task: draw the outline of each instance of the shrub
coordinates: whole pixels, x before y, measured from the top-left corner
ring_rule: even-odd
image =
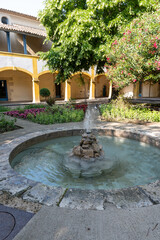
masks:
[[[107,46],[107,51],[106,55],[107,57],[105,66],[106,68],[106,74],[109,80],[113,81],[113,85],[115,89],[121,89],[131,83],[136,84],[136,82],[151,81],[149,82],[155,83],[159,81],[160,77],[160,33],[159,29],[160,17],[160,9],[157,5],[157,11],[150,13],[144,13],[142,16],[135,19],[129,24],[125,28],[121,28],[119,35],[114,38],[112,44],[109,46]]]
[[[46,101],[46,103],[50,106],[54,105],[55,103],[55,98],[53,97],[49,97]]]
[[[8,131],[13,130],[17,127],[15,125],[16,119],[12,120],[10,120],[6,119],[4,115],[1,115],[0,118],[0,133],[1,133]]]
[[[0,106],[0,112],[5,112],[10,110],[11,108],[4,106]]]
[[[122,99],[120,100],[115,100],[113,101],[109,104],[104,104],[100,105],[100,111],[102,115],[103,118],[109,121],[121,121],[126,119],[129,120],[136,120],[146,122],[160,122],[160,112],[156,111],[152,111],[152,110],[147,108],[144,106],[134,106],[127,104]]]
[[[50,92],[49,89],[45,88],[42,88],[40,91],[40,95],[46,99],[46,98],[50,96]]]
[[[33,109],[41,108],[45,108],[46,105],[42,104],[29,104],[31,105],[27,105],[23,108],[26,109],[30,109],[35,108]]]

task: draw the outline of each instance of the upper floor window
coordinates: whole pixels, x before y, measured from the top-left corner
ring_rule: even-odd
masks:
[[[2,17],[1,20],[2,23],[5,24],[9,24],[9,21],[7,17]]]

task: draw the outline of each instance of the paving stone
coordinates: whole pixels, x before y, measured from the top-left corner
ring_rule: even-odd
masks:
[[[2,181],[10,177],[16,176],[15,175],[14,169],[13,171],[10,167],[6,166],[0,166],[0,181]]]
[[[42,203],[48,206],[52,206],[57,205],[65,191],[65,189],[58,187],[47,186],[40,183],[38,183],[38,184],[29,190],[23,195],[23,199],[28,201],[32,201]]]
[[[160,181],[158,180],[155,182],[147,185],[141,186],[140,186],[143,190],[146,195],[150,198],[153,203],[158,204],[160,203]]]
[[[24,211],[13,208],[11,208],[4,206],[0,204],[0,239],[7,240],[13,240],[13,239],[17,234],[27,223],[34,215],[33,213],[29,213]]]
[[[93,191],[76,189],[69,189],[64,196],[60,204],[60,207],[68,207],[74,209],[88,209],[103,210],[103,204],[104,200],[103,195],[101,192],[97,191]]]
[[[148,206],[154,205],[152,203],[146,195],[139,189],[135,187],[136,188],[131,188],[116,190],[104,193],[105,197],[104,208],[106,208],[107,204],[110,203],[114,204],[118,208],[136,208]]]
[[[6,191],[13,195],[18,196],[22,194],[24,192],[30,187],[35,185],[36,183],[23,177],[18,175],[14,175],[14,176],[8,178],[1,181],[0,182],[0,190],[2,191]]]

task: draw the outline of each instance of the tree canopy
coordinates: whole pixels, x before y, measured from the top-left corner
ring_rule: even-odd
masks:
[[[39,17],[47,32],[47,40],[52,40],[52,47],[47,53],[40,53],[41,58],[46,61],[50,70],[54,71],[58,71],[57,82],[64,81],[69,78],[73,73],[88,69],[93,65],[97,65],[97,71],[101,72],[106,60],[106,50],[112,41],[113,38],[118,32],[121,27],[126,25],[134,18],[145,12],[150,12],[155,11],[158,0],[46,0],[44,9],[39,13]]]
[[[111,47],[107,49],[108,51],[106,59],[106,73],[109,79],[113,80],[115,88],[120,89],[129,84],[148,80],[154,83],[160,80],[160,9],[157,5],[157,11],[152,13],[145,13],[140,17],[133,20],[126,28],[121,31],[121,38],[115,37],[110,46]]]

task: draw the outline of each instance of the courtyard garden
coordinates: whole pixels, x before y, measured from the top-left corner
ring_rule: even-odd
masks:
[[[4,126],[8,126],[10,127],[5,127],[6,131],[11,129],[11,126],[13,130],[13,128],[15,120],[10,120],[6,119],[4,115],[6,115],[15,118],[19,118],[41,124],[47,124],[45,125],[57,123],[76,122],[82,121],[84,118],[85,113],[87,106],[86,104],[76,104],[72,105],[68,104],[62,105],[55,105],[49,106],[42,104],[38,104],[40,105],[30,105],[26,106],[23,108],[16,108],[12,110],[5,112],[3,116],[2,114],[1,121],[2,121]]]

